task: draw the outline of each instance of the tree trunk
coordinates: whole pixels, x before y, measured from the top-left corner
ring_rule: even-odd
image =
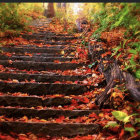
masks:
[[[53,3],[49,3],[48,5],[47,16],[49,18],[51,18],[55,16],[54,6]]]

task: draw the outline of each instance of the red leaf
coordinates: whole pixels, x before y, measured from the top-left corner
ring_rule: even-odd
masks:
[[[84,97],[80,100],[84,103],[89,103],[89,99],[86,97]]]
[[[87,117],[95,118],[98,119],[99,118],[94,112],[92,113]]]
[[[77,106],[78,104],[76,100],[72,99],[71,101],[73,105]]]
[[[60,116],[57,120],[56,118],[56,123],[62,123],[65,118],[64,116]]]
[[[92,71],[93,70],[89,69],[85,72],[88,74],[89,72],[89,75]]]
[[[103,112],[111,112],[113,110],[111,109],[102,109]]]

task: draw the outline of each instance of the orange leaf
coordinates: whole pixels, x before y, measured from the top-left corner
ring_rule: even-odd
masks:
[[[16,79],[13,79],[12,82],[14,83],[18,83],[20,82]]]
[[[60,61],[58,60],[54,60],[54,63],[60,63]]]
[[[71,63],[79,63],[75,60],[72,60]]]
[[[121,129],[121,131],[119,135],[120,140],[123,136],[124,134],[124,129]]]
[[[21,140],[28,140],[27,136],[24,134],[19,134],[18,137],[19,135],[18,139]]]
[[[62,82],[58,81],[53,82],[56,84],[60,84]]]
[[[111,140],[116,137],[114,136],[110,136],[105,139],[107,140]]]
[[[12,64],[14,62],[12,60],[8,60],[9,64]]]
[[[102,58],[108,55],[111,55],[112,54],[110,50],[109,52],[107,52],[101,55]]]
[[[22,116],[24,117],[20,118],[21,121],[28,122],[28,120],[27,116]]]

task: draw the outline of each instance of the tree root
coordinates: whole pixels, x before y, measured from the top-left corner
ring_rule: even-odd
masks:
[[[96,59],[97,61],[97,59],[101,62],[97,65],[99,66],[99,71],[104,74],[107,84],[107,85],[104,91],[96,97],[95,103],[101,108],[102,108],[104,104],[110,96],[111,94],[111,89],[115,87],[116,85],[120,83],[124,83],[125,81],[125,86],[129,93],[133,99],[140,102],[140,82],[136,82],[135,79],[130,73],[126,72],[122,72],[119,67],[118,63],[110,57],[107,56],[103,58],[100,57],[102,52],[101,51],[99,52],[95,51],[91,54],[91,51],[90,49],[90,52],[92,60],[92,61]],[[103,62],[103,60],[110,60],[114,62],[111,64],[108,63],[106,69]],[[98,46],[93,46],[94,50],[95,50],[95,47],[100,47]],[[99,53],[98,56],[97,58],[97,53]]]

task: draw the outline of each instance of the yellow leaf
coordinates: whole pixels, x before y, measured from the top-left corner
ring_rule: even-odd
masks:
[[[105,114],[101,113],[100,112],[99,117],[104,117],[104,115]]]
[[[47,120],[43,119],[39,120],[42,122],[47,122]]]
[[[65,54],[64,50],[62,50],[61,53],[62,55]]]
[[[12,83],[18,83],[20,82],[16,79],[11,80],[14,82]]]

